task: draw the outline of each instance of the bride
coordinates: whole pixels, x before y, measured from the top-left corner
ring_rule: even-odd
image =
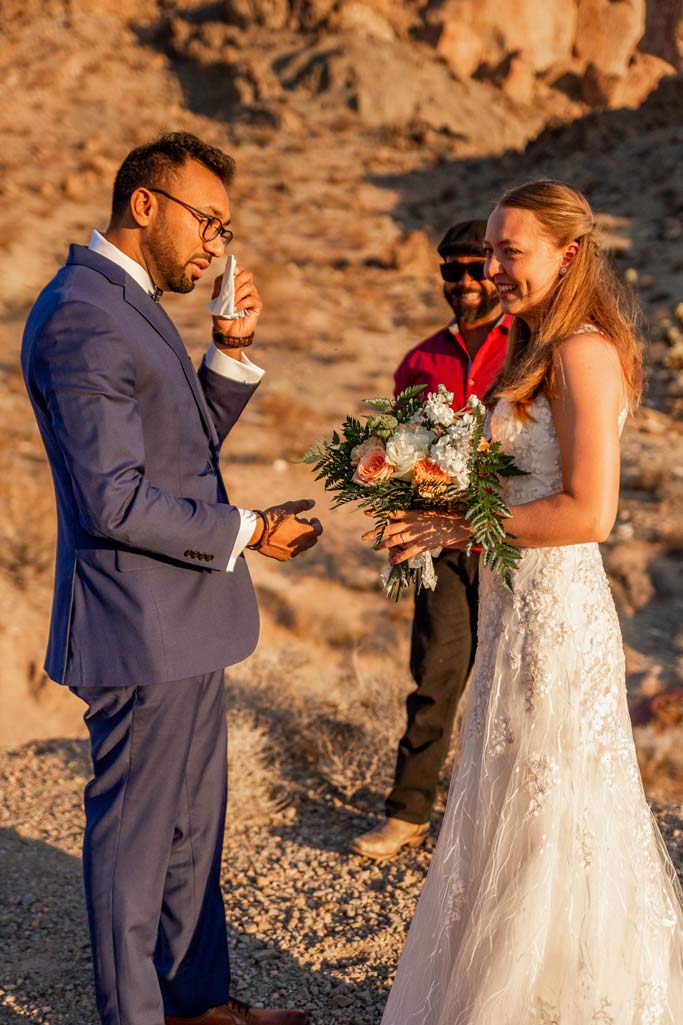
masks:
[[[683,906],[680,886],[643,793],[628,715],[621,633],[597,544],[608,536],[618,509],[620,432],[639,398],[641,375],[635,314],[596,240],[594,216],[584,196],[564,183],[540,179],[505,193],[487,221],[487,275],[497,286],[504,311],[516,315],[506,367],[497,387],[490,432],[529,475],[509,479],[506,485],[511,514],[505,525],[523,551],[511,594],[493,572],[482,571],[477,657],[462,732],[460,764],[454,775],[437,847],[382,1020],[382,1025],[683,1025]],[[467,524],[456,515],[404,511],[393,517],[382,542],[394,564],[433,547],[461,547],[467,538]]]

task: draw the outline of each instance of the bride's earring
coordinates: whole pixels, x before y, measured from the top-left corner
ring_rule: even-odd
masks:
[[[562,266],[559,271],[560,276],[565,276],[568,270],[566,266]]]

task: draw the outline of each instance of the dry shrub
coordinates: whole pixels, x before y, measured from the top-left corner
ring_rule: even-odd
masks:
[[[403,727],[403,696],[406,680],[405,672],[386,660],[365,655],[357,645],[345,660],[312,660],[305,650],[292,648],[259,652],[242,666],[232,667],[227,691],[229,704],[248,713],[269,738],[268,755],[278,762],[280,779],[301,796],[307,792],[313,780],[327,784],[340,797],[357,805],[357,797],[370,787],[374,793],[388,789],[394,764],[395,746]]]
[[[230,831],[234,833],[270,820],[276,809],[274,793],[277,782],[277,770],[267,731],[261,728],[247,710],[236,710],[228,715],[228,773],[229,787],[227,817]]]

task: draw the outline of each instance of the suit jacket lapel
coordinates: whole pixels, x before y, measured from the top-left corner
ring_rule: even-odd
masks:
[[[193,365],[178,331],[167,313],[144,292],[137,284],[126,281],[124,288],[124,299],[137,310],[157,332],[173,351],[177,357],[197,403],[200,414],[206,430],[214,446],[218,448],[218,439],[215,427]]]
[[[66,264],[82,264],[88,266],[102,274],[114,284],[123,287],[124,298],[156,331],[174,352],[178,359],[196,401],[206,431],[217,453],[218,447],[218,438],[213,421],[191,360],[180,336],[173,322],[163,309],[117,264],[99,254],[79,245],[71,245]]]

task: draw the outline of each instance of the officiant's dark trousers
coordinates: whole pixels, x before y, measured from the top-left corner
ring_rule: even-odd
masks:
[[[386,815],[419,825],[428,821],[435,801],[439,774],[448,751],[456,711],[474,660],[478,609],[478,555],[448,550],[435,560],[437,583],[435,590],[422,589],[416,594],[411,643],[410,669],[417,688],[407,697],[407,728],[399,744],[393,789],[386,801]]]
[[[85,791],[86,822],[83,855],[85,889],[93,955],[98,1009],[103,1025],[162,1025],[165,1014],[191,1018],[225,1002],[229,993],[229,967],[225,917],[220,885],[220,868],[227,790],[227,752],[223,670],[200,677],[139,687],[79,688],[73,691],[89,705],[84,717],[90,734],[94,774]]]

